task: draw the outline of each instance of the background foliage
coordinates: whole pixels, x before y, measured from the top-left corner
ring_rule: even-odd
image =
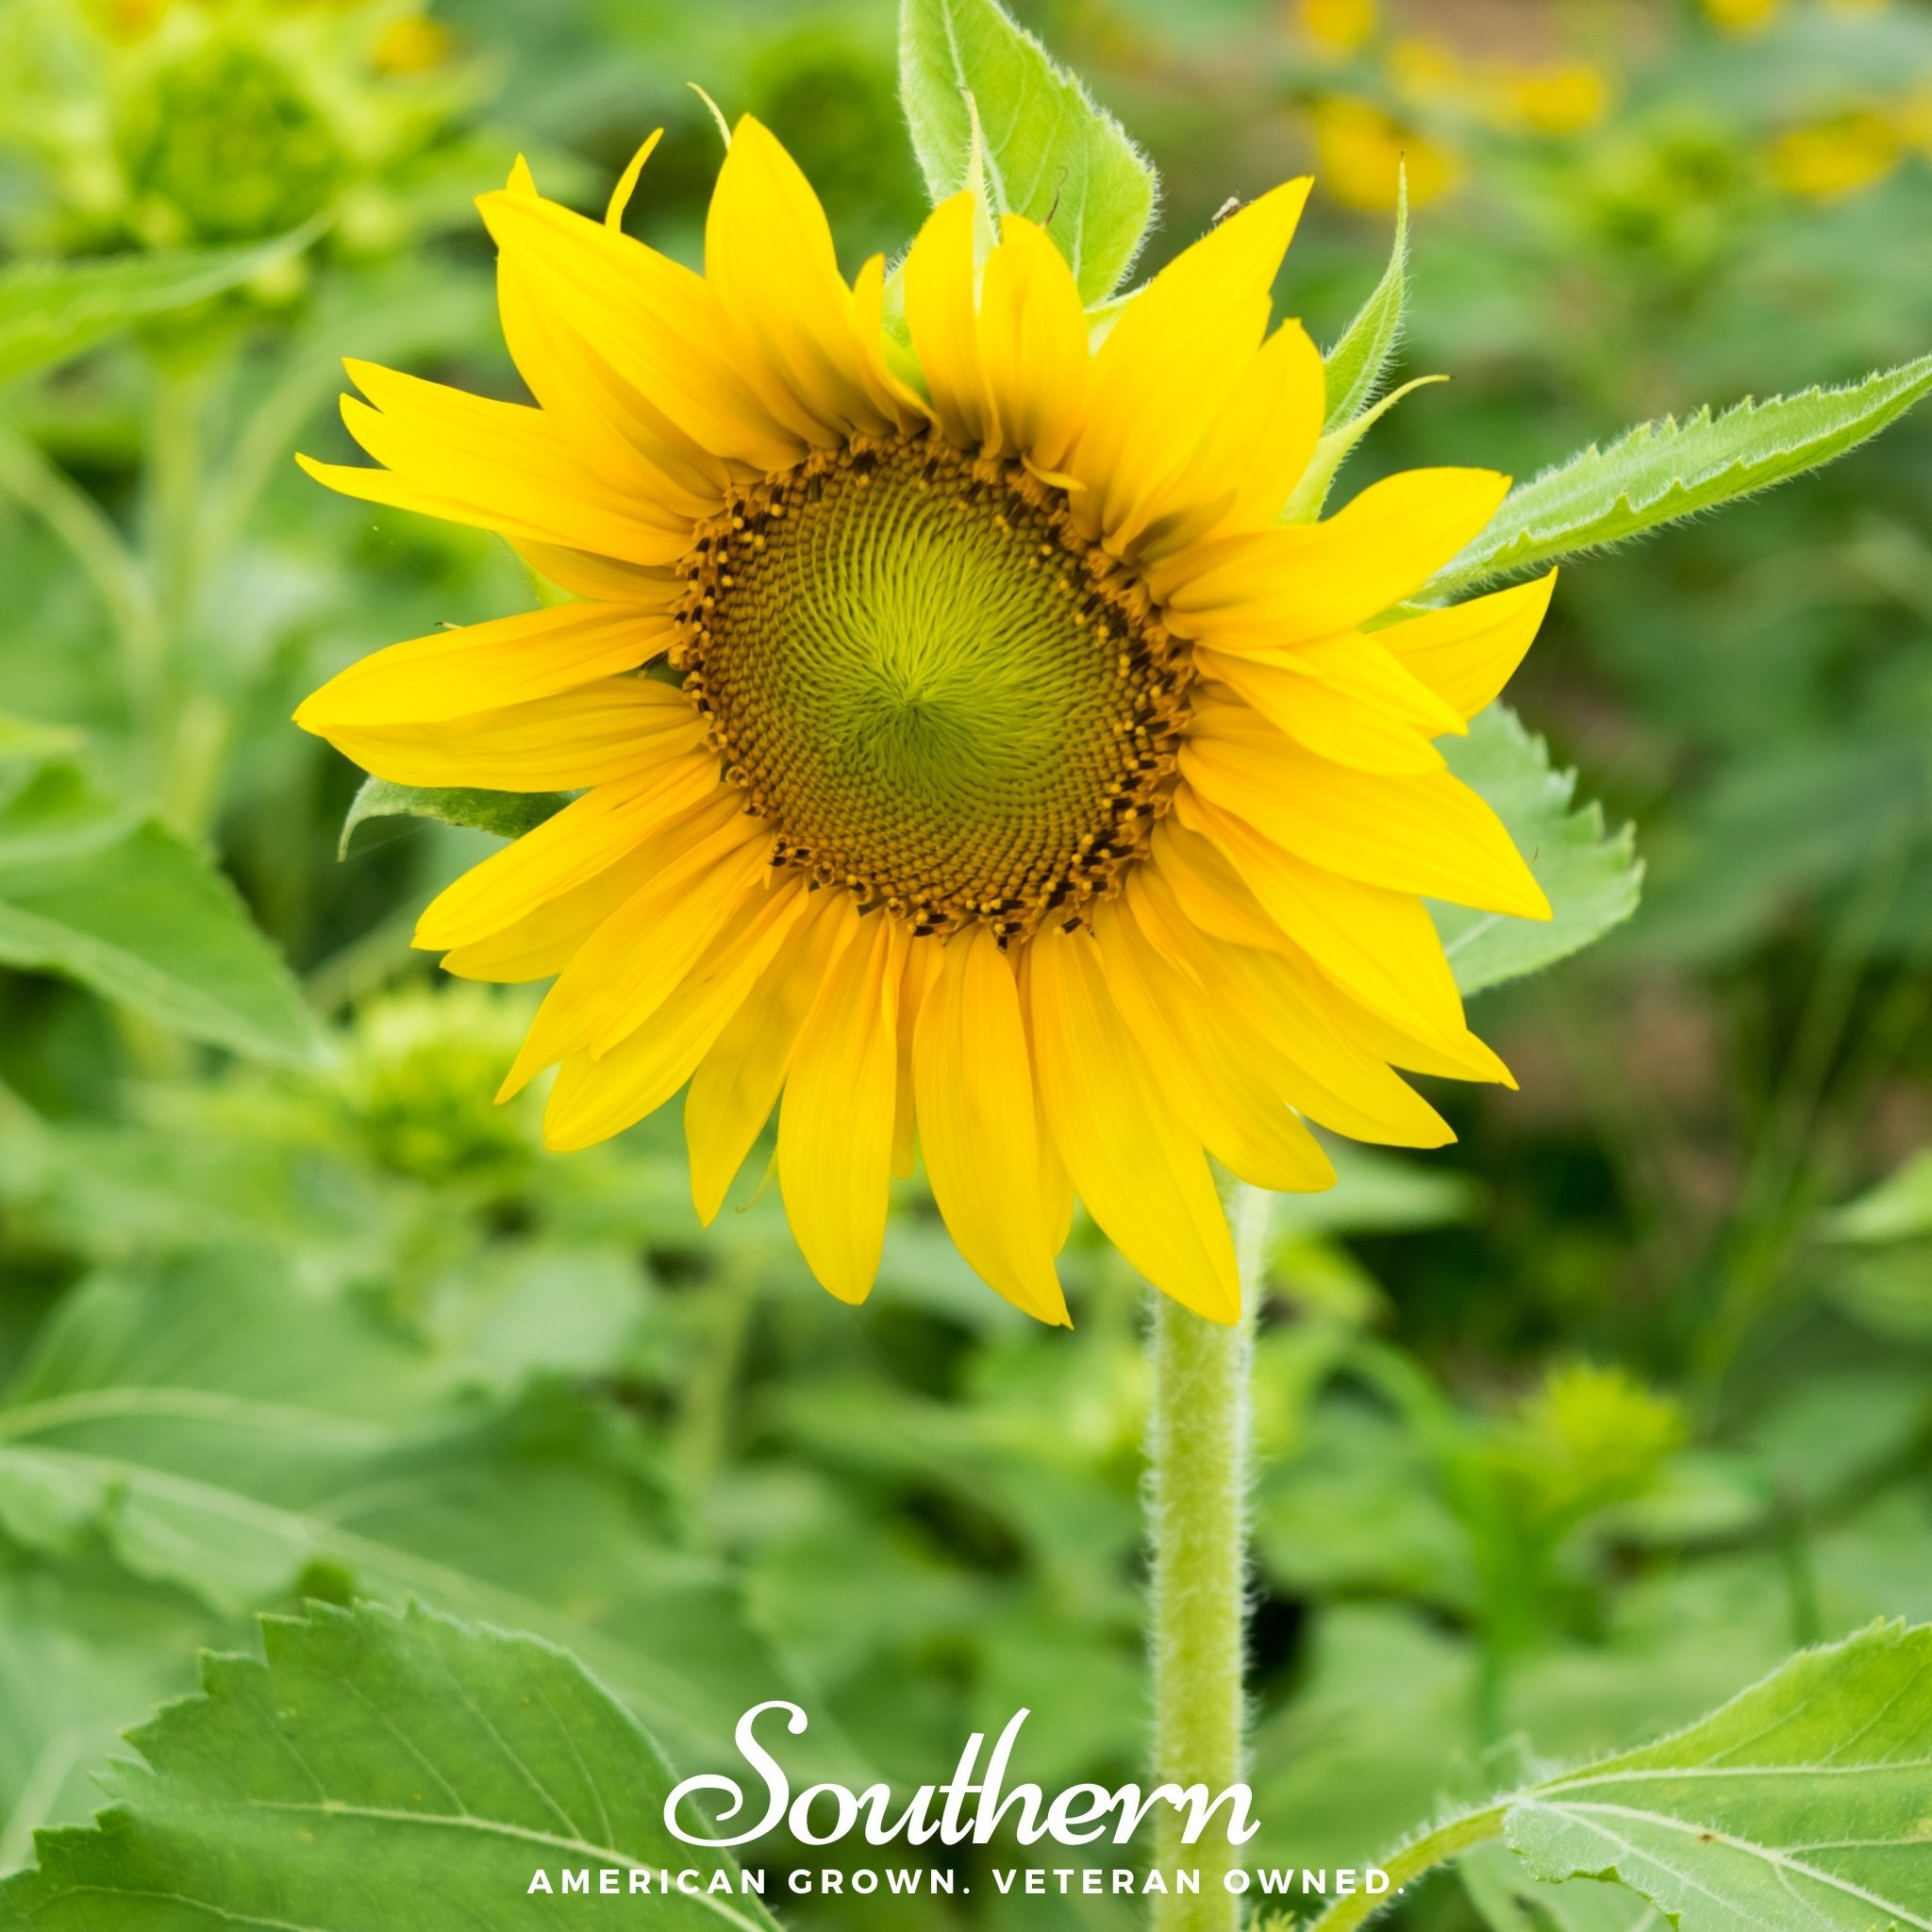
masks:
[[[252,1648],[251,1613],[373,1596],[555,1639],[641,1715],[680,1769],[710,1763],[754,1696],[798,1694],[817,1716],[800,1769],[919,1783],[951,1765],[964,1733],[1031,1706],[1027,1773],[1048,1783],[1132,1778],[1143,1746],[1137,1494],[1144,1388],[1136,1285],[1084,1234],[1067,1257],[1077,1330],[1036,1330],[970,1280],[916,1186],[897,1205],[880,1290],[857,1315],[811,1286],[757,1175],[708,1236],[691,1215],[674,1118],[567,1159],[541,1154],[527,1110],[487,1104],[526,1011],[520,997],[438,983],[406,943],[415,907],[491,840],[427,822],[373,818],[336,858],[356,774],[285,722],[298,696],[369,646],[529,603],[530,584],[491,540],[328,497],[294,474],[290,449],[340,453],[329,408],[345,351],[511,394],[472,194],[526,150],[546,190],[593,208],[643,133],[670,126],[630,220],[663,247],[693,253],[717,139],[686,80],[770,120],[816,181],[852,259],[902,242],[925,202],[898,107],[887,0],[458,1],[428,18],[393,0],[5,0],[0,374],[0,1870],[28,1861],[35,1828],[86,1819],[118,1732],[194,1684],[196,1646]],[[1515,701],[1647,857],[1643,910],[1598,950],[1475,1005],[1523,1091],[1439,1093],[1462,1141],[1429,1159],[1351,1154],[1337,1191],[1284,1208],[1259,1356],[1257,1863],[1366,1858],[1439,1802],[1478,1798],[1525,1762],[1619,1748],[1706,1711],[1800,1645],[1897,1613],[1932,1618],[1932,425],[1923,420],[1759,505],[1567,571]],[[1452,372],[1385,417],[1341,486],[1415,461],[1487,461],[1524,475],[1639,419],[1902,364],[1932,340],[1922,239],[1932,201],[1932,8],[1820,0],[1385,6],[1363,0],[1068,0],[1020,8],[1148,149],[1165,181],[1152,266],[1238,195],[1315,164],[1322,181],[1281,298],[1331,342],[1382,270],[1401,156],[1414,209],[1406,375]],[[1637,1925],[1611,1891],[1548,1890],[1486,1852],[1401,1907],[1431,1928]],[[1000,1899],[984,1881],[953,1904],[792,1901],[798,1922],[900,1928],[1127,1925],[1124,1904]]]

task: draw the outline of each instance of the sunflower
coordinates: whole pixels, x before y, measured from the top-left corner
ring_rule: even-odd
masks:
[[[774,1110],[780,1190],[800,1249],[833,1295],[862,1300],[877,1273],[891,1181],[919,1156],[959,1251],[991,1287],[1042,1322],[1068,1320],[1055,1267],[1076,1195],[1125,1257],[1166,1293],[1216,1322],[1239,1312],[1238,1269],[1209,1159],[1270,1191],[1321,1190],[1334,1174],[1307,1122],[1362,1141],[1429,1147],[1452,1133],[1396,1070],[1507,1083],[1507,1069],[1471,1032],[1424,896],[1516,916],[1548,917],[1547,902],[1500,823],[1434,746],[1491,700],[1528,646],[1548,600],[1548,580],[1364,629],[1410,596],[1491,518],[1508,479],[1470,468],[1396,474],[1319,524],[1278,521],[1324,425],[1324,363],[1296,322],[1271,328],[1271,291],[1309,184],[1283,185],[1226,218],[1097,325],[1051,234],[1015,215],[991,228],[968,193],[937,207],[902,264],[903,324],[876,257],[847,285],[816,195],[772,133],[749,117],[735,128],[708,210],[702,275],[625,236],[620,222],[649,145],[625,173],[602,225],[541,197],[524,168],[478,204],[498,248],[501,319],[532,408],[352,362],[346,424],[380,469],[304,463],[337,491],[498,532],[574,602],[393,645],[341,673],[295,715],[373,774],[403,784],[578,794],[437,897],[415,934],[457,975],[513,983],[555,976],[503,1091],[555,1065],[544,1133],[559,1150],[599,1142],[684,1093],[694,1201],[708,1223]]]

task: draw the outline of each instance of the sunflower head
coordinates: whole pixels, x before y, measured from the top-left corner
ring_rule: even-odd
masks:
[[[710,742],[753,811],[780,829],[773,858],[907,921],[915,936],[950,935],[977,921],[1004,942],[1030,936],[1049,915],[1080,916],[1145,848],[1175,785],[1190,663],[1117,561],[1075,528],[1067,493],[1023,466],[970,456],[939,438],[866,438],[736,491],[684,565],[691,585],[670,661],[711,727]]]
[[[345,492],[499,531],[573,602],[392,646],[342,672],[296,715],[373,772],[401,784],[577,792],[568,807],[456,882],[425,911],[416,941],[466,978],[553,981],[505,1091],[555,1065],[545,1136],[566,1149],[614,1134],[684,1091],[695,1201],[708,1220],[775,1109],[779,1178],[795,1235],[825,1287],[858,1301],[876,1273],[891,1176],[923,1159],[940,1210],[976,1272],[1041,1320],[1067,1319],[1054,1264],[1076,1196],[1137,1268],[1203,1315],[1232,1320],[1240,1289],[1209,1159],[1269,1189],[1320,1189],[1333,1174],[1308,1123],[1369,1141],[1437,1145],[1449,1129],[1397,1071],[1507,1079],[1468,1027],[1424,898],[1546,917],[1544,897],[1489,808],[1451,775],[1435,743],[1491,700],[1535,634],[1548,581],[1364,629],[1414,593],[1489,521],[1507,480],[1474,469],[1399,474],[1318,524],[1281,521],[1323,431],[1324,365],[1298,323],[1272,323],[1272,289],[1308,184],[1282,186],[1230,215],[1097,325],[1049,230],[1015,215],[990,228],[968,193],[937,208],[898,272],[905,323],[889,322],[884,261],[841,278],[824,211],[778,142],[749,117],[733,131],[696,274],[621,232],[639,157],[600,225],[541,198],[525,171],[480,204],[498,248],[503,325],[532,404],[497,403],[358,363],[347,425],[380,468],[307,466]]]

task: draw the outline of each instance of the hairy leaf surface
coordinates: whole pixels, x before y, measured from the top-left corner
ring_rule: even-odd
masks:
[[[1091,305],[1109,296],[1130,267],[1154,211],[1157,184],[1154,172],[1118,123],[993,0],[905,0],[901,14],[900,89],[915,151],[935,204],[970,185],[977,132],[984,182],[994,214],[1021,213],[1044,226],[1068,260],[1084,299]]]
[[[1722,506],[1836,459],[1879,432],[1932,391],[1932,355],[1840,388],[1815,388],[1794,396],[1745,402],[1715,417],[1707,407],[1681,422],[1670,417],[1639,425],[1605,448],[1591,447],[1512,491],[1487,529],[1433,580],[1426,594],[1447,596],[1486,579],[1520,573],[1560,558],[1623,541],[1655,527]]]
[[[303,1927],[305,1932],[367,1932],[375,1925],[510,1924],[539,1928],[640,1920],[674,1932],[771,1932],[775,1924],[724,1853],[680,1842],[665,1829],[661,1810],[674,1777],[649,1736],[567,1653],[536,1640],[467,1627],[412,1604],[405,1612],[313,1605],[305,1618],[263,1618],[264,1658],[212,1655],[203,1662],[203,1696],[170,1706],[130,1737],[144,1761],[115,1766],[110,1807],[92,1826],[42,1833],[39,1869],[0,1886],[0,1920],[35,1932],[165,1932],[192,1924]],[[658,1873],[691,1872],[698,1889],[663,1891]],[[589,1874],[583,1893],[562,1891],[563,1872]],[[649,1897],[630,1893],[632,1873],[650,1885]],[[552,1890],[529,1890],[540,1869]]]
[[[1453,772],[1482,795],[1502,819],[1551,902],[1554,920],[1538,922],[1445,905],[1431,907],[1459,987],[1465,995],[1543,968],[1591,943],[1633,912],[1639,900],[1642,874],[1630,826],[1607,834],[1598,803],[1573,808],[1574,774],[1553,771],[1543,741],[1529,734],[1511,709],[1496,704],[1474,720],[1466,739],[1444,738],[1440,746]]]
[[[290,1062],[312,1056],[318,1035],[299,988],[226,879],[203,852],[157,822],[125,811],[93,791],[73,767],[55,763],[41,770],[0,808],[0,963],[61,975],[192,1037],[258,1058]]]

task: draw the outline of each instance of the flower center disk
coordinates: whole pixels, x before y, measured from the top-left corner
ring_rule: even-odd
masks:
[[[949,932],[978,919],[1006,938],[1030,933],[1051,911],[1074,921],[1140,852],[1173,791],[1189,665],[1137,582],[1072,528],[1064,494],[1017,466],[971,458],[932,438],[861,440],[739,491],[724,515],[703,526],[684,568],[691,585],[676,662],[731,777],[779,832],[775,858],[908,918],[920,932]]]

